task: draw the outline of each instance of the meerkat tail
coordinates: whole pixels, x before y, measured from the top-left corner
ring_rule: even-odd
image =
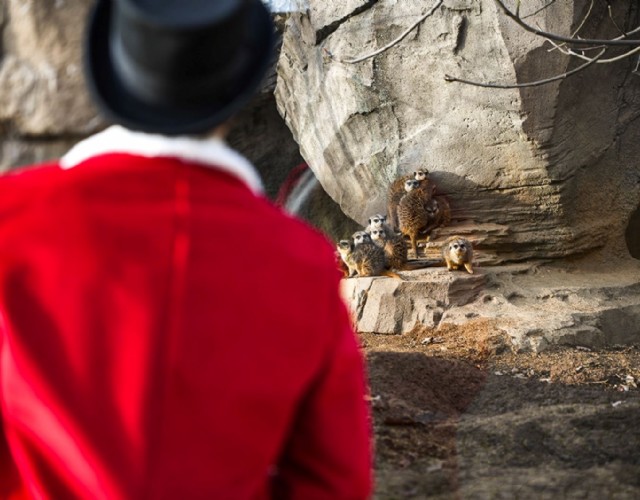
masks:
[[[392,271],[386,270],[381,272],[381,275],[396,279],[403,281],[405,280],[398,274]]]

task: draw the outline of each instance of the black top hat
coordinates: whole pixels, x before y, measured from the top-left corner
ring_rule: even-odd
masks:
[[[133,130],[170,135],[187,135],[207,132],[223,122],[245,105],[258,89],[272,61],[275,35],[270,13],[260,0],[97,0],[89,25],[85,63],[89,86],[96,102],[111,120]]]

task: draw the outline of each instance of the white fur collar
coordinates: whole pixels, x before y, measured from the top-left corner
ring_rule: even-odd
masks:
[[[64,169],[71,168],[94,156],[111,153],[124,153],[147,157],[171,157],[206,165],[229,173],[241,179],[254,193],[262,193],[263,189],[259,174],[250,162],[240,154],[231,148],[222,140],[218,138],[197,139],[186,137],[172,137],[132,131],[119,126],[115,125],[76,144],[60,161],[60,166]]]

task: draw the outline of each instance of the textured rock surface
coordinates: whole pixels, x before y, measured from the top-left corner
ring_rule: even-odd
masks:
[[[84,86],[81,67],[82,27],[87,10],[92,3],[88,0],[7,0],[3,5],[5,22],[3,31],[2,62],[0,69],[0,122],[8,126],[17,134],[31,136],[82,135],[94,131],[103,124],[96,114]]]
[[[464,306],[475,298],[486,282],[482,274],[450,273],[443,268],[429,268],[417,271],[401,272],[404,281],[386,277],[364,278],[355,278],[343,280],[343,295],[352,307],[353,319],[358,332],[373,332],[385,334],[398,334],[410,331],[417,326],[433,327],[439,324],[445,311],[452,307]]]
[[[446,325],[462,325],[472,320],[489,320],[496,331],[501,331],[508,335],[513,349],[519,351],[542,351],[554,345],[573,345],[599,348],[629,344],[640,344],[640,265],[630,261],[616,269],[601,270],[578,267],[566,268],[528,264],[476,268],[473,276],[462,272],[448,272],[441,267],[401,273],[408,281],[400,281],[388,278],[354,278],[343,281],[343,294],[350,306],[354,323],[358,331],[391,334],[408,333],[418,326],[430,328]]]
[[[326,190],[350,216],[362,224],[370,214],[383,210],[386,186],[398,175],[422,166],[430,169],[441,190],[451,197],[454,219],[472,225],[480,223],[503,228],[484,244],[503,261],[576,256],[602,247],[626,255],[624,234],[629,217],[640,201],[640,140],[640,79],[631,73],[633,60],[592,67],[582,73],[551,85],[526,89],[494,90],[444,82],[445,73],[482,81],[528,82],[566,71],[581,64],[555,52],[549,53],[541,38],[525,32],[497,10],[494,0],[448,0],[403,40],[377,56],[355,64],[341,61],[371,53],[387,45],[432,8],[435,2],[364,1],[334,2],[312,0],[308,14],[292,14],[287,25],[278,70],[277,96],[279,108],[300,145],[302,153]],[[579,0],[555,3],[527,21],[548,30],[568,35],[583,20],[590,3]],[[580,34],[585,37],[612,37],[618,34],[603,5],[598,4]],[[638,25],[638,8],[633,6],[615,19],[619,26]],[[537,10],[548,2],[537,0],[523,4],[523,15]]]

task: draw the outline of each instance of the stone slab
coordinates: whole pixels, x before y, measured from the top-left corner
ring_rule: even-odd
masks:
[[[354,325],[357,331],[384,334],[407,334],[417,327],[437,328],[441,325],[463,324],[472,319],[487,319],[510,340],[513,349],[520,352],[545,350],[558,345],[582,346],[594,349],[619,345],[640,345],[640,263],[629,261],[619,268],[582,270],[537,263],[515,265],[478,267],[473,275],[458,271],[450,272],[443,268],[433,268],[401,273],[405,281],[384,277],[343,279],[343,294],[352,312]]]

